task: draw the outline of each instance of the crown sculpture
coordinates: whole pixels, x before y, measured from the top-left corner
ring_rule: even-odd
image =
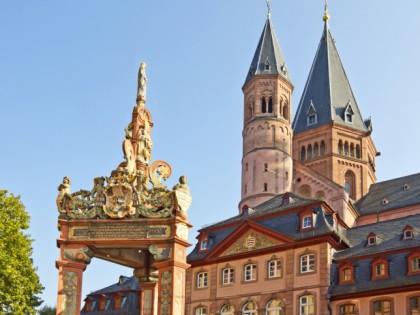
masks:
[[[159,160],[150,163],[153,143],[151,139],[152,115],[145,106],[147,85],[146,64],[141,63],[138,75],[137,105],[133,108],[132,119],[125,130],[125,139],[122,144],[125,161],[119,164],[116,170],[112,171],[110,177],[98,177],[94,179],[92,190],[82,190],[72,193],[70,191],[71,182],[69,177],[64,177],[62,182],[58,187],[59,192],[56,201],[58,210],[62,219],[88,219],[159,218],[178,216],[185,220],[192,200],[185,176],[181,176],[178,183],[170,191],[162,182],[170,177],[172,171],[170,166],[167,162]]]

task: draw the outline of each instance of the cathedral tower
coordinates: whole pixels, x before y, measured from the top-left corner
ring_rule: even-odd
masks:
[[[291,98],[293,87],[279,43],[269,13],[243,88],[244,98],[243,156],[242,161],[242,186],[241,199],[238,210],[243,211],[244,206],[252,207],[277,195],[290,190],[293,166],[291,155],[292,144],[291,111]]]
[[[362,116],[342,64],[328,25],[329,16],[326,8],[324,18],[324,28],[321,40],[304,90],[297,111],[293,124],[293,158],[300,161],[304,165],[325,176],[346,189],[349,195],[353,200],[357,200],[367,193],[370,185],[376,182],[375,167],[375,158],[378,154],[370,135],[372,131],[371,119],[363,120]],[[308,189],[295,183],[294,192],[306,197],[313,197]]]

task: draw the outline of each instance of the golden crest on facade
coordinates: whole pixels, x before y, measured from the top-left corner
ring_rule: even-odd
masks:
[[[105,189],[104,193],[106,197],[106,202],[103,209],[108,216],[112,218],[123,218],[132,213],[132,206],[133,202],[132,197],[133,190],[130,184],[126,181],[125,174],[117,171],[115,175],[110,177],[108,185]]]

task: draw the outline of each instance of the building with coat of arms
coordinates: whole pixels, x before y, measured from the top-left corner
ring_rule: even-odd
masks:
[[[292,119],[292,96],[294,87],[290,74],[294,69],[288,69],[269,13],[242,89],[244,94],[244,110],[241,197],[237,214],[225,220],[204,227],[198,231],[197,242],[187,257],[185,292],[185,311],[186,315],[398,315],[420,315],[420,173],[378,183],[375,172],[375,159],[379,154],[372,139],[372,121],[363,117],[348,79],[330,30],[328,12],[326,7],[320,42],[295,115]],[[94,297],[89,296],[82,313],[86,314],[95,311],[87,307]],[[115,314],[111,306],[105,313]]]

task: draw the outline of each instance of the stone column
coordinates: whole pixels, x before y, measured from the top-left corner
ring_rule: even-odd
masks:
[[[153,282],[141,282],[143,283],[139,283],[139,284],[141,288],[140,307],[140,314],[138,315],[158,315],[157,308],[157,283]]]
[[[57,315],[79,315],[81,308],[82,288],[82,284],[83,272],[88,265],[82,262],[60,260],[56,262],[56,266],[59,271],[58,284],[57,307]]]
[[[163,315],[175,315],[184,314],[185,310],[185,282],[186,270],[190,265],[183,263],[171,261],[170,264],[166,263],[159,263],[154,265],[159,268],[159,281],[158,314]]]

